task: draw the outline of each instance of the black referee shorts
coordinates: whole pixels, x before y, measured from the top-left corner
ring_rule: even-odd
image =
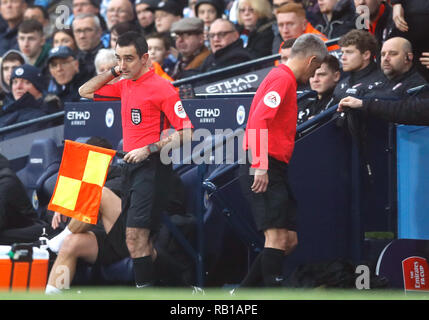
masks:
[[[126,244],[126,214],[121,213],[117,220],[112,227],[109,233],[107,234],[102,224],[100,223],[93,227],[91,231],[95,234],[97,240],[98,248],[98,253],[97,257],[96,264],[109,265],[113,263],[123,259],[129,257],[129,253],[128,248]]]
[[[159,154],[152,154],[145,160],[136,164],[125,164],[123,171],[123,182],[122,213],[126,212],[127,218],[126,223],[126,227],[150,229],[153,234],[159,230],[161,223],[161,214],[165,209],[168,203],[171,179],[173,173],[171,164],[166,165],[161,162]]]
[[[249,174],[250,166],[249,160],[244,164],[240,165],[239,172],[240,183],[243,194],[248,201],[257,227],[259,231],[264,231],[273,228],[284,228],[289,230],[296,231],[296,220],[297,204],[291,189],[289,185],[287,172],[288,168],[287,164],[269,156],[269,168],[268,172],[269,180],[268,186],[266,192],[262,193],[254,193],[251,189],[254,179],[254,175]]]

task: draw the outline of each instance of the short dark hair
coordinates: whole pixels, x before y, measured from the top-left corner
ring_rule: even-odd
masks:
[[[18,28],[18,32],[23,33],[39,32],[42,36],[44,34],[43,30],[43,26],[39,21],[32,19],[28,19],[30,20],[25,20],[20,24]]]
[[[42,13],[45,20],[49,20],[49,14],[48,12],[43,6],[39,5],[32,4],[27,6],[27,9],[39,9]]]
[[[324,63],[327,65],[328,69],[329,69],[333,72],[339,72],[340,70],[340,64],[337,58],[334,56],[330,54],[328,54],[323,62]]]
[[[370,51],[372,57],[377,54],[378,45],[377,40],[372,34],[367,31],[355,29],[350,31],[341,37],[338,43],[339,47],[345,47],[353,45],[363,54],[367,51]]]
[[[125,33],[125,32],[132,31],[139,32],[139,29],[137,25],[133,23],[126,21],[118,23],[117,23],[113,26],[112,27],[110,32],[116,31],[114,32],[116,32],[118,36]]]
[[[142,34],[134,31],[129,31],[119,36],[116,45],[123,46],[128,46],[132,45],[135,47],[137,54],[140,58],[146,53],[148,52],[148,46],[146,41]]]
[[[146,41],[149,39],[160,39],[163,43],[166,50],[169,50],[171,46],[171,44],[170,37],[163,33],[160,33],[154,32],[150,34],[146,36],[145,35]]]

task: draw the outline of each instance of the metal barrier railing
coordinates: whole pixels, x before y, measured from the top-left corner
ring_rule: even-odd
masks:
[[[60,111],[60,112],[55,113],[44,116],[37,118],[21,122],[15,124],[0,128],[0,135],[5,133],[11,131],[23,128],[36,123],[46,122],[57,119],[57,118],[61,118],[63,117],[65,113],[64,111]]]

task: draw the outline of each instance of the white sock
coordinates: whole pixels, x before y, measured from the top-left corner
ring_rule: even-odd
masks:
[[[46,287],[45,292],[45,294],[49,295],[60,294],[63,292],[59,289],[55,287],[48,284]]]
[[[58,253],[65,238],[72,233],[67,226],[62,232],[53,238],[49,240],[48,241],[48,245],[51,251],[55,253]]]

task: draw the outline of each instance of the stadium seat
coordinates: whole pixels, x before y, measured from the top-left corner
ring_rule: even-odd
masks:
[[[50,198],[43,197],[42,189],[45,181],[59,170],[61,159],[61,154],[56,144],[53,139],[49,138],[47,139],[38,139],[33,142],[27,163],[25,167],[17,172],[17,175],[23,183],[27,190],[28,195],[32,201],[33,206],[40,214],[41,212],[39,209],[46,205]]]

